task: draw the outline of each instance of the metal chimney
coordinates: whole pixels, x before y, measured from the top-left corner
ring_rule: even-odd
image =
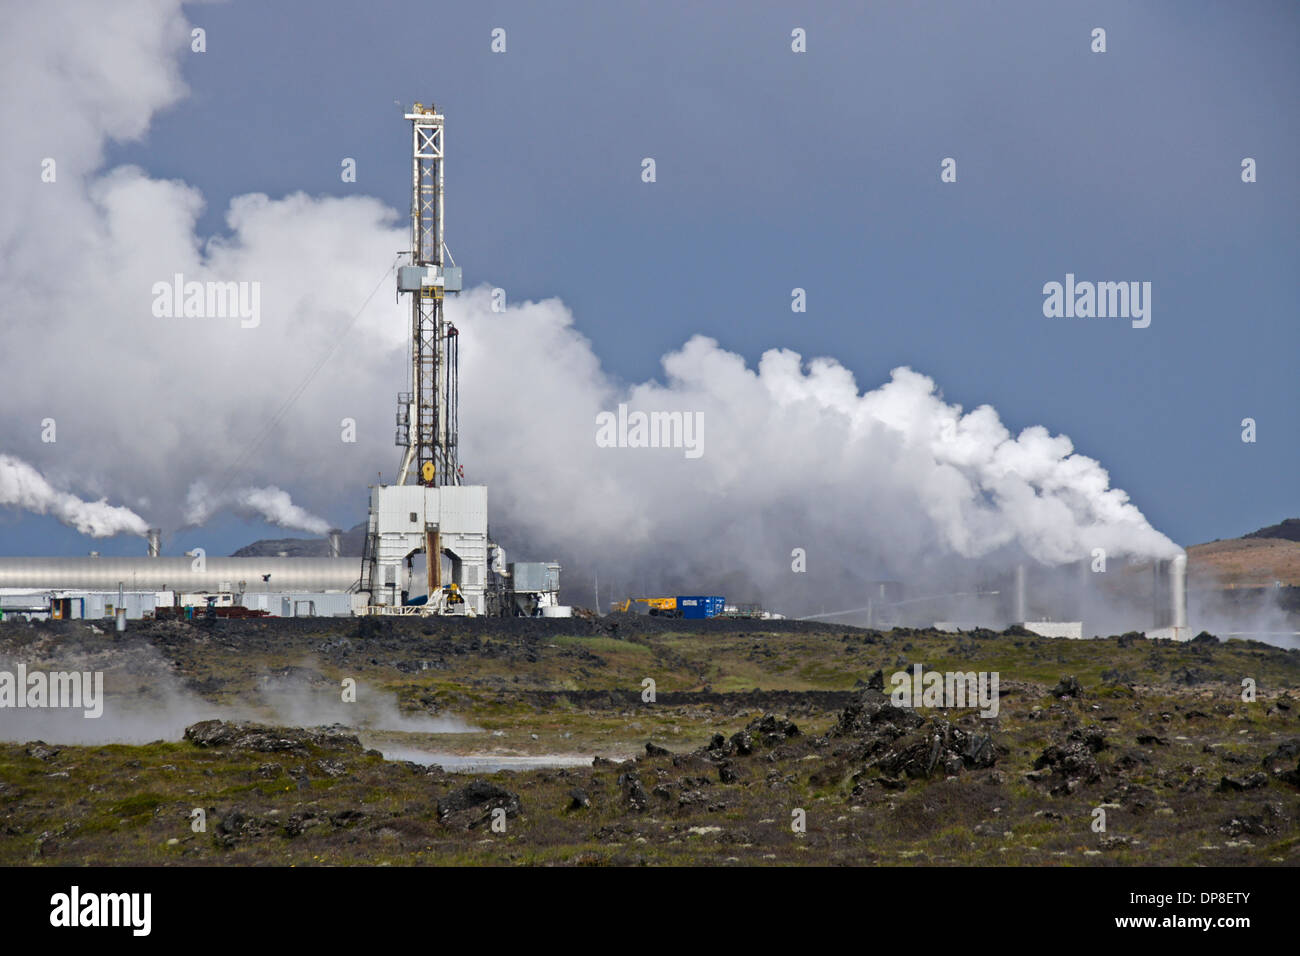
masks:
[[[1154,563],[1153,602],[1154,625],[1158,628],[1168,628],[1173,630],[1175,639],[1183,638],[1187,629],[1187,592],[1186,587],[1187,557],[1184,553],[1170,560],[1159,561]]]
[[[338,528],[333,528],[328,531],[329,552],[330,557],[337,558],[341,557],[341,540],[342,530]]]
[[[152,528],[147,530],[148,552],[148,556],[152,558],[156,558],[160,556],[161,548],[161,529],[156,528]]]
[[[1015,572],[1015,578],[1013,595],[1012,624],[1023,624],[1027,619],[1026,570],[1025,564],[1017,564]]]
[[[1181,632],[1187,629],[1187,591],[1186,586],[1187,558],[1184,553],[1172,559],[1170,573],[1171,626],[1176,630],[1176,636],[1181,637]]]

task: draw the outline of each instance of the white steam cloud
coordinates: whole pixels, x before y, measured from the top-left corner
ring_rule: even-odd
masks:
[[[943,577],[977,560],[1003,570],[1026,558],[1052,566],[1090,559],[1098,547],[1110,558],[1172,556],[1181,550],[1151,526],[1096,460],[1076,453],[1069,439],[1036,426],[1012,436],[989,405],[968,411],[942,400],[932,379],[906,368],[895,369],[888,384],[861,392],[850,371],[828,357],[805,362],[790,350],[768,350],[755,367],[701,335],[663,358],[665,381],[622,387],[605,372],[563,305],[554,299],[492,313],[489,291],[480,287],[447,307],[461,331],[462,433],[468,479],[488,483],[497,524],[522,537],[534,555],[596,565],[614,590],[736,593],[777,606],[811,605],[874,579]],[[703,414],[703,454],[692,460],[681,449],[596,446],[596,416],[623,403],[634,410]],[[808,575],[791,573],[795,547],[806,552]],[[511,523],[499,524],[503,504]],[[488,437],[511,434],[508,444]]]
[[[409,318],[382,274],[408,240],[403,215],[370,198],[236,196],[226,214],[229,235],[206,241],[195,232],[203,201],[198,189],[132,168],[98,169],[106,140],[144,136],[151,116],[185,95],[176,66],[189,30],[176,1],[101,5],[87,2],[56,31],[30,6],[0,36],[0,76],[25,93],[0,100],[0,126],[8,146],[0,160],[0,295],[10,319],[0,325],[0,353],[27,357],[7,370],[3,430],[32,461],[43,452],[28,423],[55,416],[86,471],[77,475],[94,493],[147,498],[159,508],[153,522],[170,527],[226,507],[262,515],[286,526],[322,533],[329,524],[293,504],[286,492],[345,527],[361,519],[377,470],[391,480],[399,459],[391,441],[395,394],[402,386]],[[966,562],[1002,569],[1027,556],[1048,563],[1077,562],[1101,547],[1110,555],[1166,556],[1178,551],[1110,481],[1105,469],[1041,427],[1011,435],[988,405],[967,411],[943,401],[932,379],[902,367],[881,387],[864,392],[840,363],[773,348],[755,367],[701,335],[663,358],[665,381],[624,386],[605,370],[560,300],[518,303],[494,313],[486,286],[449,301],[446,313],[461,328],[461,457],[468,481],[490,485],[493,533],[518,558],[561,559],[570,585],[599,566],[602,587],[648,593],[660,587],[748,596],[790,610],[843,606],[846,593],[870,579],[949,575]],[[236,318],[157,318],[152,313],[152,286],[179,273],[199,282],[261,282],[261,323],[245,330]],[[677,449],[597,447],[596,417],[622,403],[633,410],[703,414],[704,443],[697,459]],[[67,258],[67,223],[77,223],[77,282],[50,282],[50,264]],[[212,498],[198,476],[225,475],[245,461],[237,477],[244,491]],[[30,349],[36,328],[44,341],[78,341],[76,350]],[[58,183],[39,182],[41,158],[58,159]],[[791,573],[795,548],[806,551],[808,574]],[[126,432],[92,427],[87,418],[131,424]],[[94,286],[95,309],[84,308],[86,284]],[[380,280],[383,292],[357,313]],[[404,136],[395,110],[393,139]]]
[[[8,455],[0,454],[0,505],[11,506],[38,514],[47,514],[89,536],[99,538],[124,533],[143,535],[147,532],[147,524],[141,517],[126,507],[109,505],[106,500],[86,501],[70,493],[56,489],[28,463]]]
[[[304,531],[315,534],[324,534],[330,529],[329,523],[294,504],[288,492],[276,487],[231,489],[220,493],[214,492],[202,481],[196,481],[191,486],[186,497],[185,523],[196,526],[206,523],[210,516],[218,511],[229,510],[242,515],[260,517],[271,523],[285,528]]]
[[[478,729],[454,714],[408,714],[401,711],[394,695],[358,681],[356,703],[342,704],[336,684],[320,679],[315,682],[265,675],[253,686],[237,688],[230,701],[217,704],[187,688],[173,666],[149,644],[86,649],[97,642],[85,634],[73,637],[73,647],[42,634],[19,655],[0,649],[0,670],[15,674],[21,662],[29,673],[73,672],[87,675],[99,674],[105,692],[100,717],[86,719],[84,708],[33,707],[6,708],[0,726],[0,741],[21,742],[36,740],[65,745],[121,743],[139,744],[157,740],[180,740],[187,725],[210,719],[251,721],[275,726],[302,727],[340,725],[364,734],[407,735],[471,734]]]

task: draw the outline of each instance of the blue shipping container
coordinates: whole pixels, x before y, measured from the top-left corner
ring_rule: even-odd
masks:
[[[708,596],[697,595],[693,596],[676,596],[677,608],[683,618],[701,619],[715,617],[723,611],[725,606],[725,598],[721,596]]]

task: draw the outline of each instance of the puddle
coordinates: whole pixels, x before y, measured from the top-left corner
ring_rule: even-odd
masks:
[[[571,754],[545,754],[517,755],[486,753],[474,753],[464,754],[431,751],[414,748],[386,746],[378,746],[386,760],[408,761],[423,765],[438,765],[448,772],[459,773],[492,773],[504,770],[520,771],[540,769],[591,767],[593,756]]]

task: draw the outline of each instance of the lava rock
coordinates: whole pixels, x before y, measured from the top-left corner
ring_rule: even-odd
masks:
[[[1082,742],[1091,752],[1096,753],[1106,749],[1108,745],[1104,731],[1101,727],[1090,726],[1083,728],[1078,728],[1070,732],[1068,740]]]
[[[1269,780],[1268,775],[1262,772],[1257,772],[1245,778],[1239,779],[1227,776],[1222,777],[1217,788],[1217,792],[1237,792],[1255,789],[1266,786]]]
[[[1072,793],[1080,786],[1097,781],[1101,778],[1101,771],[1091,749],[1081,741],[1068,741],[1062,744],[1050,744],[1033,764],[1034,770],[1041,772],[1029,779],[1048,784],[1053,795],[1062,795]]]
[[[360,810],[353,808],[345,808],[330,815],[330,821],[335,827],[344,828],[367,819],[367,814]]]
[[[1084,696],[1084,691],[1082,686],[1076,676],[1063,676],[1058,683],[1055,688],[1051,691],[1051,695],[1058,698],[1066,698],[1079,699]]]
[[[1181,667],[1172,671],[1170,676],[1173,683],[1191,686],[1214,681],[1214,676],[1199,668],[1189,667]]]
[[[1245,814],[1232,817],[1220,826],[1220,830],[1229,836],[1238,836],[1244,834],[1259,836],[1272,836],[1277,834],[1284,819],[1282,814],[1274,805],[1267,805],[1261,814]]]
[[[505,809],[507,817],[516,817],[523,811],[520,796],[487,780],[475,780],[466,786],[450,793],[438,800],[437,807],[439,822],[445,825],[471,829],[481,825],[491,819],[492,811],[499,808]]]
[[[302,756],[309,752],[309,747],[361,754],[363,748],[357,736],[331,728],[308,729],[296,728],[276,728],[240,721],[206,720],[187,727],[184,734],[185,739],[199,747],[219,747],[228,746],[233,749],[265,753],[286,752]]]
[[[1292,739],[1281,744],[1273,751],[1262,759],[1261,763],[1266,771],[1275,771],[1277,763],[1288,764],[1292,761],[1300,760],[1300,739]]]
[[[923,724],[926,720],[914,710],[892,706],[884,696],[867,693],[861,699],[840,711],[836,723],[827,734],[830,738],[854,738],[877,737],[883,734],[896,737]]]
[[[295,838],[311,827],[323,825],[324,821],[315,810],[300,810],[291,814],[284,825],[284,835],[289,838]]]
[[[787,719],[778,717],[771,714],[766,714],[753,722],[745,728],[752,733],[758,733],[771,742],[784,738],[798,736],[800,732],[797,726]]]
[[[635,812],[644,812],[648,806],[649,798],[638,776],[632,772],[626,772],[619,775],[617,782],[622,789],[625,802],[628,808]]]
[[[246,839],[257,837],[269,829],[265,824],[249,814],[241,808],[236,806],[230,809],[219,821],[214,829],[213,838],[218,845],[227,848],[232,847]]]
[[[30,757],[44,761],[49,761],[55,758],[61,752],[60,748],[51,746],[42,741],[38,740],[30,743],[25,750],[25,754]]]
[[[942,717],[925,718],[914,709],[896,707],[880,692],[866,691],[853,703],[840,712],[836,723],[827,734],[827,740],[847,738],[853,742],[852,758],[879,769],[883,778],[927,778],[940,769],[949,776],[966,769],[993,767],[999,754],[990,734],[969,730]]]
[[[703,803],[706,799],[705,795],[699,790],[683,790],[678,797],[678,807],[683,809],[698,804]]]

